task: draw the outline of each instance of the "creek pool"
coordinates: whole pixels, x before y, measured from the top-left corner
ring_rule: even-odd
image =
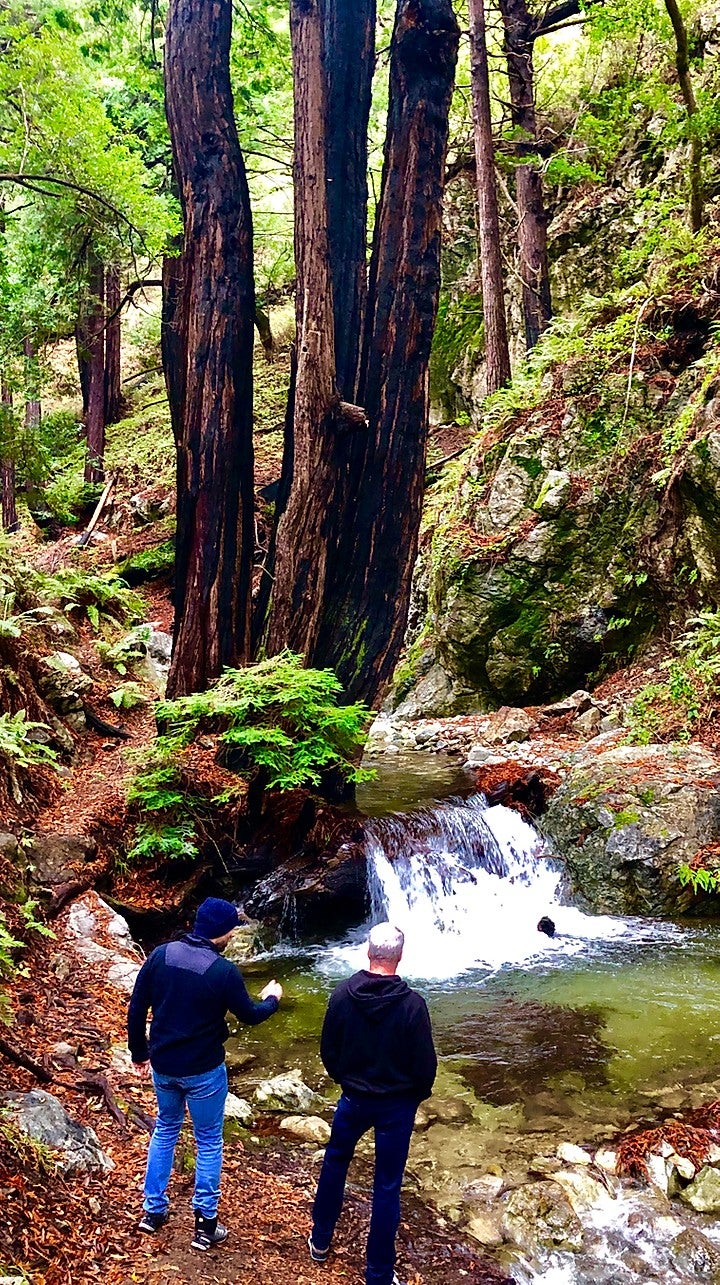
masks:
[[[448,926],[442,916],[457,912],[457,888],[424,884],[411,895],[433,902],[445,895],[438,933],[431,952],[414,951],[408,978],[428,1000],[440,1061],[430,1114],[414,1137],[408,1169],[409,1179],[452,1219],[467,1220],[466,1187],[485,1173],[503,1174],[512,1184],[532,1180],[540,1157],[553,1157],[561,1140],[595,1146],[642,1119],[652,1120],[720,1097],[720,925],[594,919],[559,903],[551,908],[566,936],[550,941],[536,932],[527,937],[524,958],[518,958],[512,920],[514,912],[535,915],[545,902],[525,906],[534,886],[520,872],[504,878],[482,870],[472,885],[473,902],[463,903],[459,932],[478,936],[465,959],[483,958],[483,936],[493,930],[495,944],[492,965],[467,965],[455,976],[421,976],[424,957],[430,972]],[[242,967],[251,990],[258,990],[273,976],[283,983],[285,998],[278,1018],[256,1029],[242,1028],[230,1050],[253,1056],[236,1089],[248,1093],[256,1081],[294,1066],[327,1098],[327,1115],[336,1094],[319,1060],[318,1039],[327,997],[338,980],[362,964],[362,928],[340,939],[276,944]],[[505,897],[484,913],[486,879],[505,886]],[[427,779],[416,798],[405,788],[402,807],[426,802]],[[497,943],[506,931],[511,962],[497,963]],[[589,1280],[560,1272],[526,1279]],[[410,897],[405,928],[411,932],[416,913]],[[627,1280],[656,1280],[656,1275],[640,1272]],[[444,884],[455,877],[442,865]]]

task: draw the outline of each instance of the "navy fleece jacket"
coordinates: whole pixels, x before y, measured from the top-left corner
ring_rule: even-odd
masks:
[[[225,959],[211,942],[189,933],[180,939],[157,947],[144,963],[136,980],[128,1011],[128,1043],[133,1062],[142,1063],[149,1059],[154,1070],[162,1074],[184,1076],[199,1075],[214,1069],[225,1060],[224,1042],[229,1033],[225,1018],[228,1011],[246,1024],[257,1025],[273,1015],[279,1006],[275,997],[256,1003],[250,998],[237,965]],[[147,1035],[147,1019],[150,1009],[152,1013],[149,1041]]]

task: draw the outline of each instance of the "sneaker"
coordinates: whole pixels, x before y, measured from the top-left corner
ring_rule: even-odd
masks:
[[[202,1251],[206,1251],[217,1245],[221,1244],[227,1240],[229,1233],[227,1228],[219,1222],[217,1218],[206,1218],[196,1212],[195,1217],[195,1232],[191,1244],[192,1248]]]
[[[395,1272],[392,1279],[391,1285],[406,1285],[400,1279]]]
[[[169,1218],[169,1213],[153,1213],[145,1212],[142,1217],[138,1225],[138,1230],[144,1233],[151,1234],[157,1233],[167,1222]]]
[[[319,1249],[313,1242],[312,1235],[309,1235],[307,1243],[312,1261],[318,1264],[323,1264],[327,1262],[330,1252],[330,1247],[323,1250]]]

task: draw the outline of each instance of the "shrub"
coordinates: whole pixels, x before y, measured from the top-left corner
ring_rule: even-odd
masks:
[[[101,616],[116,623],[127,623],[143,617],[143,605],[127,584],[114,572],[94,573],[78,568],[65,566],[52,575],[38,575],[34,583],[40,598],[60,605],[67,615],[76,612],[85,613],[95,629],[99,629]]]
[[[210,804],[188,786],[187,750],[200,737],[214,734],[225,765],[242,779],[261,776],[264,787],[282,790],[320,785],[325,772],[336,771],[347,781],[359,781],[368,775],[355,765],[370,716],[362,704],[339,705],[341,686],[332,671],[304,669],[301,657],[287,652],[245,669],[228,669],[207,691],[160,703],[156,714],[164,730],[128,788],[128,802],[138,810],[140,821],[129,859],[188,857],[197,852],[198,826]],[[227,793],[212,801],[217,804],[228,800]]]

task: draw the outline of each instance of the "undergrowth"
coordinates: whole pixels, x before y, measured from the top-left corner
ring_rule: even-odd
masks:
[[[163,729],[130,784],[126,798],[138,817],[135,841],[128,854],[128,861],[184,859],[197,855],[200,832],[212,808],[230,801],[233,788],[207,800],[194,787],[189,752],[195,742],[216,747],[218,761],[241,781],[260,778],[264,788],[280,790],[320,786],[325,773],[333,771],[350,783],[364,779],[367,774],[356,766],[370,716],[364,705],[340,705],[341,686],[332,671],[303,668],[302,657],[286,652],[244,669],[228,669],[208,690],[161,703],[157,709],[158,723]]]

